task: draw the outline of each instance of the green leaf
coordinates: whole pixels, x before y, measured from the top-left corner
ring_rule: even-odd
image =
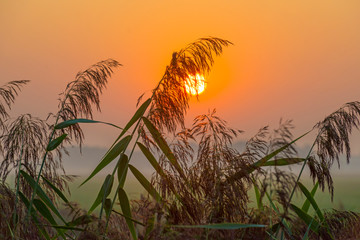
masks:
[[[325,221],[324,220],[324,217],[315,200],[311,194],[307,189],[302,183],[298,182],[298,186],[299,186],[301,190],[309,201],[311,205],[312,205],[318,216],[321,222]]]
[[[96,221],[96,218],[90,215],[86,214],[82,215],[76,218],[72,221],[67,224],[67,225],[71,226],[86,225],[94,221],[95,219]]]
[[[50,209],[55,215],[65,223],[67,223],[66,222],[57,209],[51,200],[46,194],[43,190],[40,185],[38,185],[34,179],[25,172],[22,170],[20,170],[20,173],[32,188],[33,189],[37,189],[36,193],[40,198]]]
[[[121,154],[119,161],[117,172],[118,179],[119,185],[122,189],[123,187],[125,182],[128,169],[128,161],[129,163],[128,156],[125,154]]]
[[[100,171],[109,164],[118,156],[119,156],[121,152],[125,149],[131,140],[132,136],[128,135],[121,140],[115,145],[113,147],[110,151],[106,153],[102,160],[90,175],[80,186],[81,186],[91,179],[93,177]]]
[[[310,205],[310,201],[307,199],[306,199],[302,207],[302,210],[307,213],[309,209]],[[311,192],[311,196],[314,197],[319,185],[318,181],[314,186]]]
[[[55,126],[55,129],[62,129],[73,125],[79,123],[100,123],[112,126],[118,128],[118,129],[122,129],[122,128],[113,124],[105,122],[92,120],[88,119],[71,119],[73,120],[68,120],[60,123]]]
[[[283,159],[278,159],[270,161],[268,161],[261,166],[282,166],[296,164],[305,161],[305,158],[281,158]]]
[[[100,203],[102,203],[104,197],[105,199],[111,192],[111,191],[113,184],[114,177],[110,174],[109,173],[106,177],[104,182],[98,194],[96,199],[91,207],[88,212],[88,214],[91,214]],[[106,193],[105,191],[106,189]]]
[[[161,202],[161,198],[159,194],[151,184],[143,175],[142,173],[133,166],[131,165],[129,165],[130,170],[137,179],[146,190],[157,202]]]
[[[255,163],[253,164],[253,168],[252,168],[248,171],[252,172],[257,168],[262,166],[269,160],[274,157],[278,154],[283,151],[291,145],[309,133],[310,131],[306,133],[297,138],[291,142],[276,150],[264,157]]]
[[[129,219],[132,219],[132,215],[131,213],[129,201],[127,196],[125,192],[122,188],[119,188],[118,195],[118,196],[120,203],[121,208],[123,213],[126,217],[125,219],[131,233],[132,237],[134,240],[137,239],[137,233],[134,225],[132,220]]]
[[[267,198],[268,199],[271,206],[276,213],[280,215],[280,212],[275,204],[268,193],[268,192],[265,191],[265,194]],[[291,237],[292,233],[291,228],[289,226],[286,222],[287,221],[282,221],[284,222],[280,222],[284,225],[285,229],[289,234]],[[275,225],[280,225],[280,223],[276,223],[278,224],[273,225],[272,230],[276,229]]]
[[[175,195],[177,199],[181,202],[182,202],[181,198],[179,196],[176,191],[171,181],[169,181],[167,176],[157,161],[153,155],[144,145],[139,142],[137,142],[137,146],[138,145],[140,149],[151,164],[159,175],[164,179],[166,180],[169,186],[169,187]]]
[[[63,141],[67,136],[67,134],[64,134],[62,135],[57,138],[52,140],[48,145],[46,150],[49,151],[51,151],[57,148]]]
[[[186,179],[185,174],[184,174],[182,169],[167,143],[155,126],[146,118],[144,117],[142,118],[144,123],[151,134],[158,146],[162,151],[168,159],[170,162],[184,179]]]
[[[51,225],[57,226],[57,224],[51,213],[44,203],[40,200],[38,199],[34,199],[33,201],[34,205],[36,208],[46,220],[48,220]],[[59,235],[66,239],[66,238],[63,231],[60,229],[56,229]]]
[[[151,102],[151,98],[149,98],[140,106],[131,119],[127,124],[123,130],[122,135],[128,130],[129,130],[132,125],[143,116],[146,110],[150,104]]]
[[[231,223],[221,223],[217,224],[199,225],[172,225],[172,227],[183,228],[196,228],[215,229],[219,229],[230,230],[248,228],[265,228],[266,226],[267,225],[253,224],[249,224]]]
[[[146,229],[145,231],[145,235],[144,239],[149,239],[149,236],[152,231],[153,231],[155,224],[155,213],[153,214],[148,218],[147,223]]]
[[[310,231],[312,223],[311,221],[310,224],[309,224],[305,233],[302,239],[303,240],[308,240],[309,239],[308,235]]]
[[[50,240],[51,239],[49,235],[45,229],[41,226],[39,220],[37,218],[35,209],[32,208],[30,214],[34,222],[42,235],[48,240]],[[29,201],[23,193],[19,191],[18,193],[21,200],[23,202],[27,209],[29,209],[30,205]]]
[[[255,181],[254,184],[254,189],[256,198],[257,204],[258,209],[263,210],[263,205],[260,192],[258,187]]]
[[[250,166],[249,167],[246,171],[240,171],[229,177],[227,181],[233,181],[251,173],[257,169],[263,166],[264,166],[265,163],[278,154],[283,151],[291,145],[306,135],[312,131],[308,131],[308,132],[302,135],[289,143],[278,149],[269,154],[256,162]]]
[[[139,142],[137,142],[137,144],[140,149],[145,156],[156,171],[160,176],[164,177],[166,176],[163,170],[159,164],[156,159],[153,155],[148,149],[148,148]]]
[[[111,211],[119,215],[120,215],[125,218],[130,220],[135,223],[139,224],[143,226],[145,226],[145,224],[136,220],[132,218],[130,218],[121,213],[116,211],[117,210],[113,210]]]
[[[308,226],[310,225],[311,230],[312,230],[317,233],[320,226],[319,222],[309,215],[296,206],[292,204],[290,204],[291,207],[301,220],[302,219]]]
[[[115,143],[131,128],[133,124],[143,116],[146,110],[150,104],[151,102],[151,98],[150,98],[144,102],[137,110],[133,116],[122,131],[121,133],[115,141]]]
[[[57,229],[69,230],[78,231],[85,231],[85,229],[79,228],[68,226],[67,226],[52,225],[47,227],[51,227]],[[47,225],[42,225],[45,226]],[[64,238],[67,239],[69,238]]]
[[[111,205],[111,199],[107,198],[106,199],[104,205],[105,212],[107,217],[107,219],[110,215],[111,209],[110,211]]]
[[[54,191],[66,204],[67,202],[72,209],[72,207],[69,203],[68,199],[65,196],[61,191],[62,190],[60,190],[47,179],[43,176],[41,176],[42,178]]]
[[[57,224],[51,213],[44,203],[40,200],[38,199],[34,199],[33,201],[34,205],[39,212],[40,212],[42,216],[46,219],[53,225],[57,225]]]

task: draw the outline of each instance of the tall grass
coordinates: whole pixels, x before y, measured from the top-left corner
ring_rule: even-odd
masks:
[[[5,186],[0,189],[1,195],[8,195],[8,202],[0,200],[0,206],[6,216],[13,210],[12,221],[1,225],[3,235],[15,239],[27,238],[21,232],[24,215],[32,220],[24,226],[33,239],[228,239],[333,239],[346,238],[352,234],[358,234],[359,217],[356,213],[340,211],[324,212],[314,199],[318,186],[323,190],[327,187],[332,197],[333,193],[333,182],[330,170],[335,162],[339,165],[339,156],[344,153],[350,161],[350,146],[349,137],[354,127],[359,128],[360,102],[350,102],[318,123],[310,131],[294,139],[291,132],[294,127],[291,121],[281,121],[278,127],[272,130],[268,127],[261,128],[256,135],[247,141],[244,149],[236,149],[232,143],[241,131],[228,127],[226,122],[217,115],[215,110],[195,118],[192,127],[186,128],[184,120],[191,96],[184,89],[189,75],[206,74],[210,71],[215,59],[231,42],[217,38],[202,38],[173,54],[164,74],[147,99],[139,99],[140,106],[124,127],[92,119],[92,106],[100,110],[100,97],[114,69],[120,65],[117,61],[111,60],[102,61],[81,72],[67,86],[59,102],[59,110],[45,121],[27,114],[19,116],[15,121],[6,123],[7,109],[13,101],[18,89],[24,82],[12,83],[1,91],[5,105],[0,105],[1,126],[4,130],[1,140],[2,152],[4,159],[0,167],[3,178],[15,167],[17,175],[17,186],[14,194]],[[61,167],[61,152],[65,150],[65,144],[74,143],[81,145],[84,137],[80,126],[84,123],[102,123],[118,129],[119,134],[97,165],[81,185],[85,184],[112,162],[117,163],[106,177],[90,209],[84,210],[67,199],[64,192],[68,179],[63,179],[56,170]],[[132,173],[149,194],[136,201],[129,201],[124,185],[129,171]],[[149,181],[131,162],[135,149],[139,149],[154,168],[155,173]],[[316,136],[307,156],[298,156],[295,143],[313,131]],[[309,191],[299,180],[306,166],[310,171],[315,187]],[[296,190],[307,198],[302,207],[294,205],[292,199]],[[296,164],[303,164],[300,173],[296,176],[283,168]],[[255,189],[257,208],[249,207],[249,189]],[[63,217],[56,203],[56,198],[67,206],[69,217]],[[98,217],[92,213],[100,205],[100,211]],[[311,206],[315,214],[308,213]]]

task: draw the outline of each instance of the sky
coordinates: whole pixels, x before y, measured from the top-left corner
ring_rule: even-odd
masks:
[[[295,135],[299,135],[312,128],[314,124],[347,102],[359,100],[360,58],[360,1],[296,0],[249,1],[235,0],[231,1],[199,0],[168,1],[74,0],[51,1],[31,0],[0,0],[0,78],[2,84],[12,80],[28,79],[32,81],[23,89],[12,109],[12,117],[26,112],[45,119],[48,113],[57,111],[58,96],[78,72],[101,60],[112,58],[124,65],[117,69],[102,97],[102,114],[95,114],[95,119],[109,122],[122,126],[129,120],[135,111],[137,98],[144,92],[150,92],[160,79],[173,53],[199,38],[211,36],[229,40],[234,44],[226,49],[221,57],[216,58],[214,67],[207,79],[207,90],[198,98],[191,101],[187,119],[189,125],[195,116],[216,108],[219,116],[226,120],[231,127],[244,130],[243,139],[249,138],[261,127],[269,124],[276,127],[280,118],[293,119],[296,126]],[[85,145],[95,147],[109,147],[118,133],[108,126],[88,125],[84,127]],[[355,132],[353,152],[359,154],[360,133]],[[304,144],[310,143],[310,138]]]

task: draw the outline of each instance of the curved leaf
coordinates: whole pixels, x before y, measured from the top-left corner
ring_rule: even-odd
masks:
[[[68,199],[65,196],[61,191],[62,190],[60,190],[47,179],[45,177],[41,176],[42,178],[54,191],[65,203],[69,203]],[[67,206],[71,206],[69,207],[74,208],[70,205]]]
[[[33,220],[38,228],[40,232],[45,238],[45,239],[49,240],[51,239],[49,235],[45,229],[41,226],[39,220],[37,219],[36,212],[34,208],[31,208],[30,214]],[[29,201],[23,193],[19,191],[18,193],[21,200],[28,209],[29,209],[30,205]]]
[[[299,186],[301,190],[309,201],[311,205],[312,205],[318,216],[321,222],[325,221],[324,220],[324,216],[318,206],[315,200],[311,194],[307,189],[302,183],[298,182],[298,186]]]
[[[132,220],[129,219],[132,219],[132,215],[131,213],[129,201],[127,196],[125,192],[122,188],[119,188],[118,195],[118,196],[120,203],[121,208],[124,215],[126,216],[125,219],[131,233],[132,237],[134,240],[137,239],[137,233],[134,225]]]
[[[103,158],[102,160],[90,175],[80,186],[81,186],[91,179],[93,177],[100,171],[109,164],[118,156],[119,156],[121,152],[125,149],[131,140],[132,136],[130,135],[128,135],[121,140],[108,152],[106,154]]]
[[[278,159],[270,161],[268,161],[261,166],[283,166],[295,164],[305,161],[305,158],[281,158],[283,159]]]
[[[106,177],[104,182],[98,194],[96,199],[91,207],[88,212],[89,215],[101,202],[102,204],[103,198],[107,199],[106,198],[111,192],[111,191],[113,184],[114,177],[110,174],[109,173]],[[106,189],[106,193],[105,191]]]
[[[231,223],[221,223],[217,224],[199,225],[174,225],[171,227],[184,228],[196,228],[215,229],[219,229],[230,230],[248,228],[265,228],[266,226],[267,225],[255,224],[249,224]]]
[[[302,209],[303,211],[307,213],[309,209],[310,205],[310,202],[307,198],[302,207]],[[311,192],[311,196],[314,197],[319,185],[318,181],[314,186]]]
[[[137,144],[142,152],[159,175],[163,177],[165,176],[165,174],[163,170],[159,164],[156,159],[146,146],[139,142],[137,142]]]
[[[145,224],[134,219],[130,218],[119,212],[115,210],[113,210],[111,211],[123,217],[132,221],[133,222],[143,226],[147,226]]]
[[[233,181],[237,179],[242,178],[243,176],[251,173],[257,169],[263,166],[264,166],[264,164],[272,158],[276,156],[278,154],[283,151],[291,145],[306,135],[312,131],[308,131],[308,132],[302,135],[289,143],[278,149],[269,154],[248,167],[248,169],[244,171],[240,171],[229,177],[227,181]]]
[[[132,125],[143,116],[146,110],[150,104],[151,102],[151,98],[150,98],[146,100],[137,110],[129,122],[128,122],[123,130],[122,135],[121,133],[120,137],[128,130],[129,130]]]
[[[51,213],[44,203],[40,200],[38,199],[34,199],[33,201],[34,205],[39,212],[40,212],[42,216],[46,219],[53,225],[57,225],[57,224]]]
[[[66,222],[60,213],[51,200],[46,194],[43,190],[40,185],[38,185],[34,179],[25,172],[22,170],[20,170],[20,173],[28,183],[31,187],[33,189],[37,188],[36,193],[45,204],[51,209],[54,214],[58,217],[65,223],[67,223]]]
[[[111,199],[107,198],[105,200],[104,207],[107,218],[110,216],[110,212],[112,211],[110,211],[111,205]]]
[[[119,185],[122,189],[123,187],[125,182],[128,169],[128,156],[125,154],[121,154],[118,165],[117,173]]]
[[[133,166],[131,165],[129,165],[130,170],[137,179],[150,195],[158,202],[162,201],[161,200],[161,198],[159,194],[148,180],[144,177],[142,173]]]
[[[63,134],[57,138],[52,140],[48,145],[46,150],[49,151],[51,151],[57,148],[67,136],[67,134]]]
[[[309,215],[296,206],[292,204],[290,204],[291,207],[301,220],[302,219],[309,227],[310,225],[311,230],[312,230],[317,233],[318,233],[319,228],[320,226],[319,222]]]
[[[162,136],[162,135],[158,130],[147,118],[143,117],[143,121],[155,141],[164,154],[179,173],[182,178],[186,179],[185,174],[184,174],[182,169],[173,153],[165,140]]]
[[[79,123],[100,123],[112,126],[119,129],[124,129],[120,127],[111,123],[104,122],[100,121],[97,121],[89,119],[71,119],[73,120],[68,120],[60,123],[55,126],[54,128],[57,129],[62,129],[73,125]]]
[[[143,116],[146,110],[150,104],[151,102],[151,98],[149,98],[139,107],[133,116],[130,120],[126,125],[118,137],[115,141],[114,144],[131,128],[133,124]]]

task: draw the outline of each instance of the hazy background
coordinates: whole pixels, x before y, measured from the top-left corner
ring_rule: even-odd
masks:
[[[227,121],[231,127],[245,130],[239,141],[248,139],[261,127],[269,124],[275,128],[280,118],[293,119],[296,126],[295,135],[299,135],[310,129],[316,123],[348,101],[360,100],[359,92],[360,62],[360,1],[295,0],[249,1],[236,0],[232,1],[198,0],[167,1],[71,0],[54,1],[42,0],[0,0],[0,75],[1,83],[13,80],[30,79],[31,83],[23,89],[12,110],[13,118],[22,113],[30,113],[44,119],[49,112],[57,112],[57,96],[74,77],[76,73],[101,60],[112,58],[125,65],[117,70],[102,97],[102,114],[95,114],[95,119],[110,122],[122,126],[129,120],[135,110],[136,99],[144,92],[149,92],[160,79],[172,53],[201,37],[214,36],[232,41],[234,45],[226,49],[223,55],[216,60],[213,70],[207,79],[208,88],[198,101],[192,101],[187,122],[191,123],[194,116],[205,113],[210,109],[216,108],[219,115]],[[65,168],[69,174],[89,174],[119,133],[110,127],[98,125],[83,125],[86,139],[82,158],[74,148],[72,158],[65,160]],[[354,176],[360,176],[359,156],[354,158],[351,165],[343,168]],[[360,135],[358,131],[354,133],[352,151],[355,156],[360,155]],[[312,135],[298,144],[304,149],[313,140]],[[142,157],[138,154],[135,159]]]

